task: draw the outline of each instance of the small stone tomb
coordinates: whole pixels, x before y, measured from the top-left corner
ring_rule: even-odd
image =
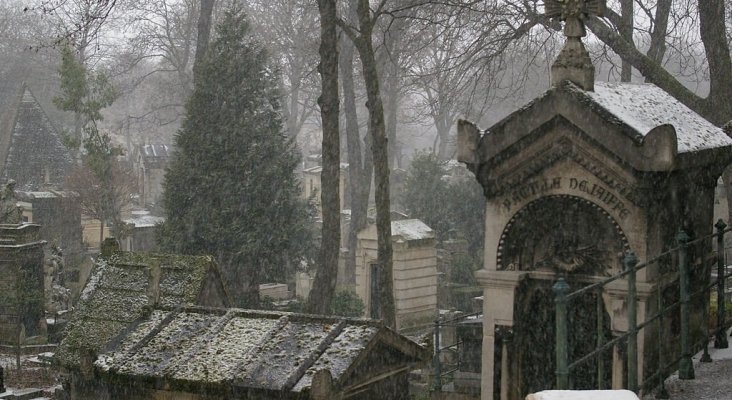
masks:
[[[239,399],[400,399],[406,398],[408,389],[407,374],[410,368],[429,362],[430,355],[428,350],[374,321],[234,309],[217,309],[190,307],[181,310],[162,307],[154,310],[149,316],[135,322],[109,345],[95,363],[95,369],[106,390],[118,399],[169,398],[204,399],[216,398]]]

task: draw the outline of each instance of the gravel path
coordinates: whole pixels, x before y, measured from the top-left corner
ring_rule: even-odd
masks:
[[[732,340],[728,349],[713,349],[713,342],[710,342],[709,351],[713,361],[709,363],[703,363],[699,362],[701,354],[697,354],[692,358],[695,372],[695,380],[680,380],[676,373],[666,379],[666,388],[670,396],[670,400],[732,400]],[[655,400],[654,395],[643,396],[643,400]]]
[[[680,380],[677,375],[669,377],[666,382],[666,388],[670,395],[671,400],[732,400],[732,359],[726,359],[722,360],[715,360],[711,363],[695,363],[695,380]],[[655,397],[649,396],[643,399],[652,399]]]

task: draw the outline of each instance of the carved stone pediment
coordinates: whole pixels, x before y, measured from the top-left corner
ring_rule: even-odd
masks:
[[[547,177],[544,173],[558,163],[568,161],[576,164],[576,168],[585,170],[594,176],[601,187],[597,187],[593,190],[591,186],[586,190],[601,196],[609,189],[620,195],[627,201],[639,206],[642,201],[641,190],[631,168],[592,142],[592,138],[586,135],[564,118],[558,116],[538,129],[534,134],[508,148],[489,162],[482,164],[477,171],[478,180],[482,183],[486,197],[490,199],[503,196],[524,198],[555,189],[562,184],[558,176]],[[571,177],[565,177],[565,185],[574,184]],[[584,185],[580,188],[581,180],[576,183],[577,189],[585,190]]]

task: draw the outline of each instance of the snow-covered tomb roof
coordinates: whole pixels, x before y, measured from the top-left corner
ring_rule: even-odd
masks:
[[[482,134],[476,126],[466,121],[458,123],[458,159],[474,170],[481,164],[487,165],[486,171],[521,152],[532,143],[537,143],[546,135],[563,135],[565,142],[587,144],[637,171],[668,171],[703,167],[711,164],[725,166],[732,160],[732,139],[722,130],[653,84],[596,82],[593,91],[585,91],[570,81],[564,80],[524,106],[489,128]]]
[[[169,306],[199,305],[216,306],[229,304],[229,300],[220,278],[218,267],[211,257],[145,253],[119,252],[106,259],[98,260],[82,292],[66,331],[66,335],[59,346],[56,356],[62,365],[69,367],[79,367],[83,355],[100,351],[111,339],[119,334],[132,322],[143,316],[145,310],[158,305]]]
[[[714,125],[655,85],[651,84],[637,84],[597,82],[595,86],[595,92],[577,90],[613,115],[620,121],[631,127],[640,135],[644,136],[656,127],[666,124],[673,126],[676,132],[679,153],[691,152],[719,147],[732,146],[732,138],[728,137],[720,128]]]
[[[94,365],[102,375],[115,380],[121,377],[142,382],[159,382],[166,380],[165,386],[174,389],[178,386],[192,392],[218,385],[223,395],[228,390],[250,390],[285,392],[309,391],[315,372],[328,369],[334,381],[344,388],[355,385],[367,378],[358,372],[367,356],[383,357],[387,354],[372,354],[379,351],[399,355],[398,370],[411,363],[427,362],[430,356],[425,348],[385,327],[377,321],[237,309],[223,309],[196,307],[182,309],[161,308],[153,310],[149,318],[138,321],[113,342],[106,353],[101,354]]]

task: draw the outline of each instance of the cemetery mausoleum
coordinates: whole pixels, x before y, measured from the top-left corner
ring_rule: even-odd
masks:
[[[582,2],[581,11],[559,8],[557,0],[547,2],[547,14],[568,21],[564,31],[568,41],[552,68],[552,87],[545,93],[483,132],[467,121],[459,122],[459,160],[466,163],[483,187],[486,201],[485,267],[475,274],[484,291],[484,306],[481,391],[483,399],[517,400],[532,392],[555,387],[555,327],[553,283],[562,276],[574,290],[623,271],[623,255],[632,251],[642,262],[677,245],[677,234],[681,229],[692,238],[712,233],[714,193],[717,180],[732,157],[732,138],[656,86],[648,84],[594,82],[594,68],[580,38],[585,35],[581,19],[603,11],[598,1]],[[605,342],[627,331],[627,284],[620,280],[606,286],[602,292],[587,292],[569,307],[569,354],[576,358],[595,349],[597,321],[602,321]],[[678,296],[679,274],[671,258],[637,272],[637,314],[639,322],[656,311],[659,298]],[[619,343],[600,360],[594,360],[572,372],[570,379],[574,388],[623,388],[625,383],[624,344]],[[658,347],[647,345],[657,338],[657,328],[650,326],[640,330],[638,338],[638,383],[642,383],[650,374],[649,366],[658,359]],[[704,243],[691,248],[692,292],[709,283],[709,265],[702,258]],[[707,300],[693,302],[691,328],[695,341],[706,334],[701,316]],[[678,341],[678,313],[663,322],[669,345]],[[597,375],[591,363],[607,364],[604,376]]]

